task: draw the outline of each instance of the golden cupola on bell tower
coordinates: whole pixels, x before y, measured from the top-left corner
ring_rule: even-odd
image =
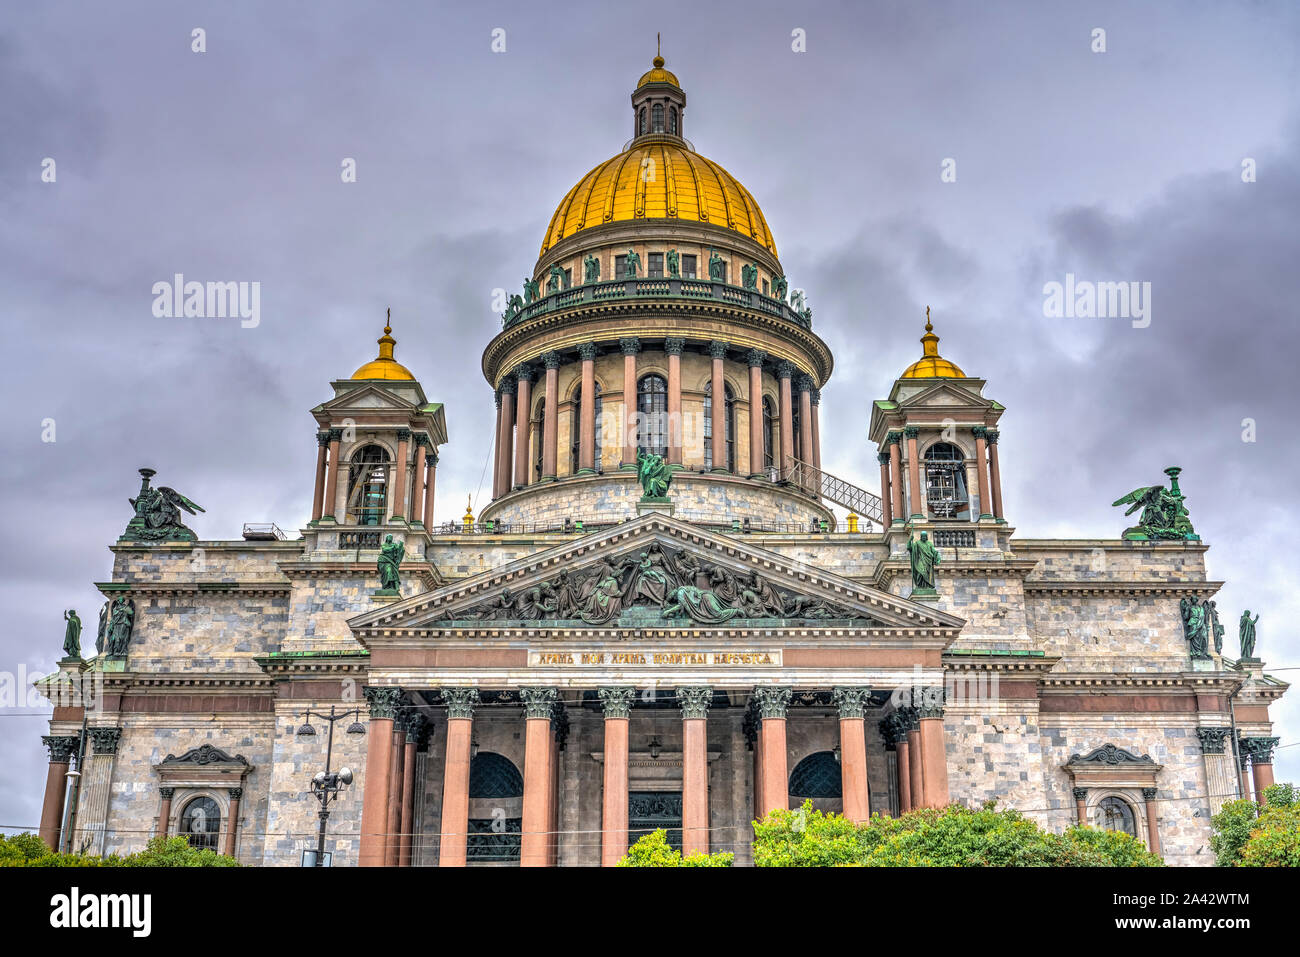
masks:
[[[335,397],[311,410],[318,427],[318,447],[310,531],[337,537],[318,544],[323,548],[378,547],[377,533],[363,530],[383,526],[408,543],[412,534],[426,533],[432,519],[438,447],[448,441],[443,405],[430,402],[412,372],[396,360],[390,309],[378,345],[378,356],[360,366],[350,377],[332,382]]]

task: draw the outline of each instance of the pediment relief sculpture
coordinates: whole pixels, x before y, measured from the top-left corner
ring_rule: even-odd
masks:
[[[503,589],[497,596],[463,610],[443,611],[440,620],[494,621],[580,620],[588,624],[607,624],[620,619],[686,619],[699,624],[717,624],[738,619],[850,620],[871,621],[853,608],[780,589],[758,573],[738,574],[723,565],[703,562],[690,551],[665,548],[656,542],[641,550],[597,562],[594,566],[578,571],[561,571],[554,578],[522,590]]]

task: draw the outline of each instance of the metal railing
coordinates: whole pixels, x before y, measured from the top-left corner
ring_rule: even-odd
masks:
[[[793,458],[793,467],[784,473],[782,481],[847,508],[865,520],[883,526],[883,509],[880,497],[843,479],[825,472],[810,464]]]
[[[274,523],[244,523],[242,530],[242,536],[245,540],[254,541],[283,541],[288,538],[281,529]]]
[[[712,300],[745,307],[784,319],[808,330],[812,329],[811,310],[797,311],[784,301],[762,293],[758,290],[739,287],[718,281],[674,277],[670,278],[631,278],[599,281],[550,292],[515,311],[509,311],[501,318],[504,330],[535,317],[575,306],[627,299],[648,298],[684,298],[694,300]]]

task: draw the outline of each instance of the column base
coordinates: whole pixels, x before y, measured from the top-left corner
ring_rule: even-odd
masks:
[[[643,498],[636,503],[637,515],[643,515],[649,513],[655,513],[670,516],[674,515],[674,506],[670,499],[645,499]]]
[[[593,468],[580,468],[573,474],[577,476],[590,475],[597,475],[597,471]]]

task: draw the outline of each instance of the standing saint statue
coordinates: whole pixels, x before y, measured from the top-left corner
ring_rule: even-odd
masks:
[[[625,278],[636,278],[641,261],[639,254],[630,247],[625,259]]]
[[[598,281],[600,273],[600,261],[594,256],[589,253],[584,258],[584,283],[590,284]]]
[[[1180,606],[1186,641],[1188,641],[1190,654],[1193,659],[1205,659],[1210,657],[1208,651],[1208,624],[1205,605],[1195,597],[1181,599]]]
[[[75,610],[69,610],[64,613],[66,624],[63,648],[65,659],[81,660],[80,637],[82,624]]]
[[[389,533],[380,549],[380,553],[377,564],[381,582],[379,594],[400,594],[399,570],[401,562],[404,557],[404,544],[394,540],[393,536]]]
[[[709,276],[711,281],[722,281],[724,277],[725,267],[725,262],[720,254],[714,249],[710,247],[710,255],[708,264]]]
[[[669,249],[666,258],[668,270],[668,276],[671,278],[679,278],[680,274],[680,255],[676,249]]]
[[[1220,621],[1217,610],[1217,603],[1213,600],[1209,600],[1206,604],[1208,625],[1213,641],[1214,650],[1216,654],[1222,654],[1225,629]]]
[[[923,531],[918,539],[909,539],[907,546],[910,557],[913,593],[935,593],[935,577],[936,567],[940,562],[939,550],[928,540],[928,533]]]
[[[135,608],[134,600],[120,594],[113,602],[108,622],[107,641],[108,654],[110,658],[120,658],[125,656],[133,631]]]
[[[1240,655],[1241,659],[1254,659],[1255,655],[1256,635],[1256,627],[1260,616],[1257,614],[1252,620],[1248,609],[1243,611],[1239,624]]]

